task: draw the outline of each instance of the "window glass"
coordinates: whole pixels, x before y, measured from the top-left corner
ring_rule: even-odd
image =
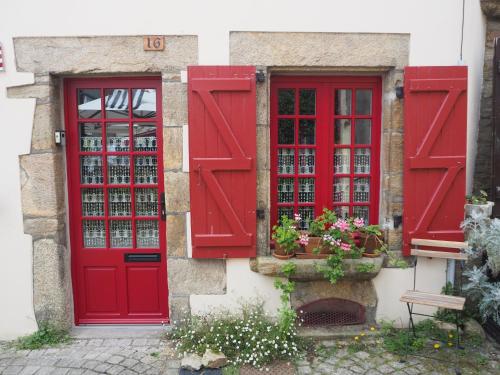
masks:
[[[101,94],[99,89],[78,89],[78,114],[80,118],[100,118],[102,113],[101,108],[102,110]]]
[[[357,89],[359,90],[356,90],[356,115],[371,115],[372,111],[372,90],[361,89]]]
[[[335,114],[338,115],[351,115],[351,108],[352,94],[351,90],[347,89],[340,89],[335,91]]]
[[[358,119],[355,123],[355,143],[358,144],[370,144],[371,142],[371,120],[369,119]]]
[[[295,142],[295,129],[294,124],[295,120],[291,119],[279,119],[278,122],[278,144],[294,144]]]
[[[315,120],[307,120],[301,119],[299,122],[299,144],[315,144]]]
[[[314,115],[316,106],[316,91],[313,89],[301,89],[299,92],[299,101],[300,105],[299,112],[300,115]]]
[[[278,111],[279,115],[293,115],[295,112],[295,89],[280,89],[278,92]]]

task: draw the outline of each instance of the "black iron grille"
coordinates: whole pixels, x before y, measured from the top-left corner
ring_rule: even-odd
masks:
[[[326,299],[320,299],[304,305],[297,309],[298,318],[299,318],[303,326],[335,326],[361,324],[365,323],[365,308],[361,304],[348,300],[336,298],[330,298]]]

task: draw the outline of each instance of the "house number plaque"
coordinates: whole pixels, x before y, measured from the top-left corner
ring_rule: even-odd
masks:
[[[164,36],[144,36],[143,39],[143,46],[145,51],[163,51],[165,48],[165,40]]]

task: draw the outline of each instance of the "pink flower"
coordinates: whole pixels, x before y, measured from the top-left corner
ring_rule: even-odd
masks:
[[[340,247],[343,251],[347,251],[346,252],[351,250],[351,245],[347,243],[341,243]]]
[[[304,245],[308,245],[309,239],[309,238],[308,234],[303,234],[299,236],[299,244]]]
[[[343,219],[339,219],[334,225],[342,232],[347,231],[350,227],[349,223],[347,221]]]
[[[294,220],[297,221],[301,221],[302,219],[300,215],[301,214],[294,214]]]
[[[354,226],[358,228],[363,227],[365,223],[364,224],[364,219],[362,218],[355,218],[353,222]]]

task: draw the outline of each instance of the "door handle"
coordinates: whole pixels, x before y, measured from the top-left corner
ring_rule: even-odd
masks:
[[[161,220],[165,221],[166,219],[166,205],[165,194],[166,193],[162,192],[160,197],[161,207]]]

